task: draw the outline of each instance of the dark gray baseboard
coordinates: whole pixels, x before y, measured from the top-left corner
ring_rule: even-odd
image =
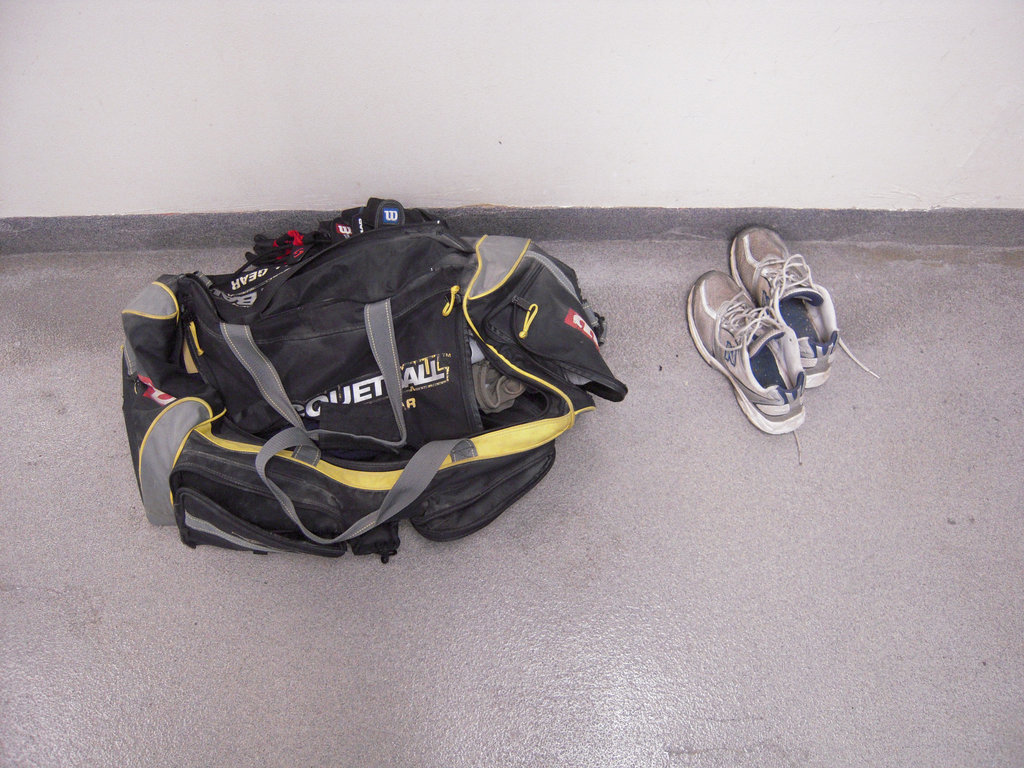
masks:
[[[1024,245],[1024,210],[943,208],[925,211],[902,211],[847,209],[729,208],[702,209],[644,208],[523,208],[488,206],[436,209],[456,231],[468,234],[504,234],[531,237],[540,241],[575,240],[728,240],[740,227],[755,223],[774,228],[790,241],[905,242],[926,245],[1013,247]],[[294,229],[309,231],[321,220],[332,218],[337,211],[290,210],[257,212],[60,217],[16,217],[0,219],[0,253],[127,251],[181,248],[249,247],[256,232],[271,235]]]

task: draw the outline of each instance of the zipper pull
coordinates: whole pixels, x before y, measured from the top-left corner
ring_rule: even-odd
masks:
[[[199,342],[196,324],[193,320],[188,323],[188,329],[190,333],[192,341],[193,341],[195,350],[199,356],[203,356],[204,352]]]
[[[443,309],[441,314],[445,317],[448,317],[453,310],[456,302],[456,297],[460,290],[460,286],[457,284],[451,287],[448,300]]]
[[[204,352],[199,343],[195,321],[190,320],[186,327],[188,331],[182,345],[182,354],[183,362],[186,372],[190,374],[194,374],[198,373],[198,366],[196,361],[198,357],[202,356]]]
[[[518,334],[520,339],[525,339],[527,336],[530,328],[539,310],[537,303],[533,303],[528,306],[522,329]]]

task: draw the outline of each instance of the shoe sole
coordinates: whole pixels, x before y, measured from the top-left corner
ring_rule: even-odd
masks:
[[[825,370],[825,371],[813,374],[805,374],[805,390],[815,388],[825,384],[829,377],[831,372],[831,367]]]
[[[717,370],[725,377],[733,389],[737,402],[744,414],[753,425],[765,433],[774,435],[785,434],[793,431],[803,424],[806,414],[804,410],[789,419],[782,421],[771,421],[758,411],[755,406],[746,399],[742,389],[725,368],[714,357],[706,348],[696,331],[693,310],[694,299],[696,284],[691,287],[687,301],[687,312],[688,330],[698,352],[702,358],[708,365]]]

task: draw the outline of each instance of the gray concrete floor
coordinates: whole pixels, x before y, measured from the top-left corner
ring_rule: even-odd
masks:
[[[267,557],[180,545],[175,531],[146,523],[130,466],[120,413],[119,310],[158,273],[234,268],[244,249],[7,256],[0,257],[0,397],[2,401],[0,468],[0,761],[15,766],[699,766],[1024,766],[1024,406],[1024,249],[797,243],[835,297],[846,342],[882,378],[876,381],[841,356],[826,387],[809,393],[799,456],[792,436],[768,437],[745,421],[724,379],[700,360],[685,329],[685,293],[706,268],[727,269],[724,241],[564,243],[544,245],[576,267],[593,302],[612,321],[606,358],[632,391],[622,404],[603,403],[558,442],[559,460],[544,482],[488,528],[457,543],[431,544],[404,527],[402,550],[387,566],[372,558]]]

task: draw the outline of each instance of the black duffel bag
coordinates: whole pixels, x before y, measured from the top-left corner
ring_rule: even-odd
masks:
[[[376,553],[386,560],[399,548],[398,521],[405,518],[426,538],[449,541],[486,525],[544,477],[554,459],[554,438],[573,426],[577,414],[594,407],[593,395],[618,402],[627,393],[600,356],[605,321],[583,300],[574,271],[524,238],[498,236],[459,238],[437,216],[387,200],[372,199],[305,234],[294,230],[274,238],[258,236],[246,264],[232,275],[167,274],[145,288],[124,312],[124,413],[135,470],[147,516],[153,524],[176,524],[186,545],[209,544],[260,552],[287,551],[339,556],[349,547],[357,554]]]

